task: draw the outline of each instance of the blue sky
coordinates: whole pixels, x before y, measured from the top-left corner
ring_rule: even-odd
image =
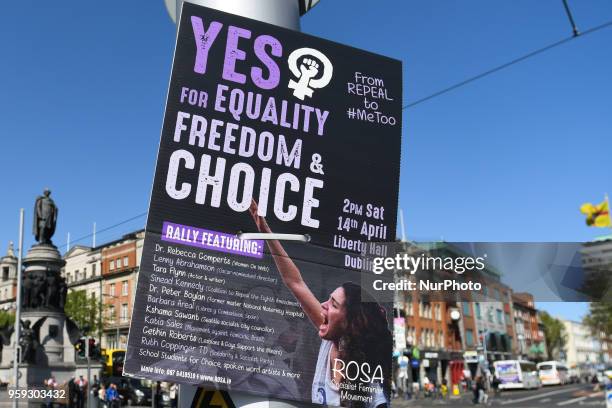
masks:
[[[26,248],[33,242],[30,231],[33,200],[46,186],[50,187],[60,208],[60,221],[54,241],[63,246],[70,231],[72,240],[90,234],[94,220],[101,229],[146,212],[152,180],[174,44],[175,27],[166,13],[163,1],[47,2],[24,0],[5,3],[0,14],[0,137],[2,141],[0,169],[4,177],[4,192],[0,205],[0,249],[3,253],[9,240],[17,240],[19,207],[26,208]],[[408,238],[417,240],[480,241],[586,241],[603,232],[587,228],[577,207],[585,201],[600,201],[606,191],[612,194],[612,122],[611,117],[612,95],[612,27],[576,40],[469,85],[404,111],[400,204],[404,211]],[[409,103],[476,74],[572,34],[561,0],[467,1],[377,1],[324,0],[301,21],[304,32],[400,59],[404,70],[404,101]],[[607,0],[569,1],[580,30],[612,20],[612,4]],[[144,225],[144,216],[98,235],[98,244]],[[544,307],[577,320],[585,306],[567,304]],[[91,244],[90,238],[78,243]]]

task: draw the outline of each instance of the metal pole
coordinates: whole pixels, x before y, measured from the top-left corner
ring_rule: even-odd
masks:
[[[298,31],[300,31],[300,13],[298,0],[260,0],[256,1],[250,0],[189,0],[189,2],[221,11],[238,15]],[[180,13],[183,0],[175,0],[175,9],[173,14],[168,6],[171,17],[179,16],[175,21],[180,21]]]
[[[14,366],[14,386],[16,390],[19,385],[19,369],[20,351],[19,340],[21,333],[21,302],[22,280],[22,269],[23,247],[24,219],[24,210],[23,207],[20,211],[19,238],[18,260],[17,271],[17,286],[16,303],[15,328],[15,343]],[[13,399],[13,406],[17,408],[18,404],[17,399]]]
[[[405,228],[403,211],[400,207],[399,213],[401,234],[402,240],[402,242],[406,242],[406,232]]]
[[[579,35],[580,35],[580,33],[576,25],[572,15],[568,3],[567,5],[567,0],[563,0],[564,7],[568,18],[571,25],[572,26],[573,34],[575,37]]]
[[[96,246],[96,222],[94,222],[93,225],[93,235],[92,244],[92,248],[95,248]]]
[[[92,387],[91,386],[91,377],[90,354],[90,350],[89,341],[90,337],[87,333],[86,340],[85,349],[87,365],[87,386],[86,390],[87,402],[87,406],[90,407],[92,406],[92,400],[93,400],[91,392]]]
[[[102,314],[104,309],[103,306],[103,290],[102,277],[100,277],[99,284],[99,300],[100,298],[99,304],[98,329],[99,345],[101,348],[102,344],[102,335],[103,329],[102,325],[103,321]],[[102,274],[102,271],[100,271],[100,274]]]

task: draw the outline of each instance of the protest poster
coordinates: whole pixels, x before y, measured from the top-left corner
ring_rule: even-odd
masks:
[[[184,2],[179,29],[158,154],[124,369],[126,375],[195,385],[274,398],[339,406],[343,402],[357,401],[375,406],[389,399],[393,329],[389,302],[380,302],[361,285],[364,253],[381,249],[371,243],[395,241],[399,177],[402,79],[400,61],[256,21]],[[237,238],[238,231],[308,235],[309,243],[272,240],[245,240]]]

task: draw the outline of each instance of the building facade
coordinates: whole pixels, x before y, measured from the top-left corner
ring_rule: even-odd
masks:
[[[560,319],[564,326],[567,338],[564,350],[565,360],[570,367],[587,368],[602,365],[608,365],[612,360],[610,353],[609,342],[604,336],[593,336],[589,328],[582,323],[569,320],[564,320]]]
[[[396,348],[395,354],[409,358],[408,381],[422,382],[425,377],[431,381],[447,381],[451,384],[457,384],[467,369],[474,377],[494,361],[517,357],[516,328],[511,289],[501,282],[501,274],[489,266],[479,274],[478,279],[483,285],[482,294],[468,293],[457,297],[417,291],[419,290],[398,292],[395,299],[395,308],[396,318],[403,319],[405,328],[395,334],[405,336],[405,341],[396,339],[395,344],[407,345],[404,351]],[[446,258],[464,256],[443,243],[438,243],[428,248],[429,254],[435,254]],[[436,271],[430,276],[438,280],[451,279],[466,281],[474,278],[468,274],[457,274],[452,271]]]
[[[532,295],[528,293],[512,293],[513,309],[513,314],[515,325],[518,350],[519,357],[538,362],[546,359],[547,353],[544,336],[544,332],[540,318],[535,306],[534,299]]]
[[[100,306],[104,329],[98,339],[102,348],[125,348],[130,321],[144,237],[144,230],[127,234],[117,240],[93,248],[79,245],[72,248],[64,256],[66,264],[62,271],[68,285],[69,292],[84,291],[88,299],[93,297]]]
[[[13,243],[10,241],[6,255],[0,258],[0,310],[8,311],[15,308],[15,303],[17,288],[17,272],[18,260],[14,252]]]

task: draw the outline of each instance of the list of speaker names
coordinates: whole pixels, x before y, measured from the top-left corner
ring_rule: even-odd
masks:
[[[139,337],[138,355],[154,363],[147,365],[141,363],[140,372],[167,376],[173,376],[188,382],[212,381],[223,384],[231,384],[233,376],[248,373],[253,373],[299,379],[302,373],[290,371],[282,362],[286,352],[275,340],[278,336],[276,322],[284,322],[288,319],[306,319],[299,304],[292,299],[284,299],[264,289],[268,286],[276,286],[279,277],[266,263],[224,254],[196,250],[178,245],[155,243],[144,306],[144,323],[137,333],[130,333],[130,337]]]

